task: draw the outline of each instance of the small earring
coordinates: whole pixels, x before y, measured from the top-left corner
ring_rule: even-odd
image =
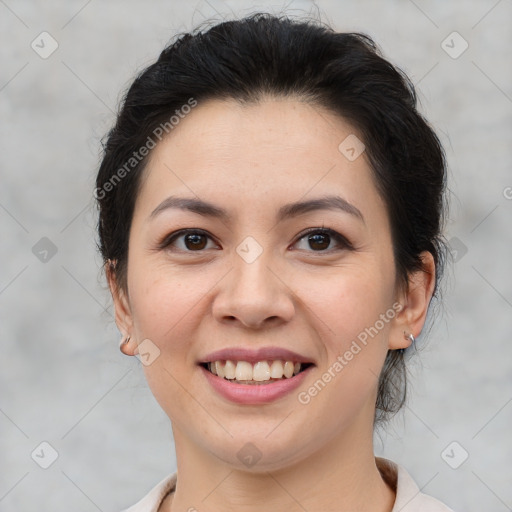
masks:
[[[132,337],[128,336],[124,338],[123,338],[120,343],[119,347],[121,352],[126,355],[126,353],[124,350],[125,345],[127,345],[131,338]]]
[[[411,344],[414,344],[415,340],[415,338],[411,333],[407,334],[405,330],[404,333],[404,338],[410,340]]]

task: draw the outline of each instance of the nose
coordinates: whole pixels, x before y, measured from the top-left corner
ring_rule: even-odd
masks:
[[[235,258],[234,267],[219,284],[221,288],[213,303],[213,315],[219,322],[236,324],[251,329],[260,329],[285,323],[291,320],[295,311],[293,293],[289,285],[277,271],[270,268],[268,260],[262,255],[250,264],[236,254]]]

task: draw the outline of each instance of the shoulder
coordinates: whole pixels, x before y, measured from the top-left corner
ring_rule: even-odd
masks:
[[[404,467],[388,459],[376,457],[376,464],[385,481],[395,489],[396,494],[395,503],[392,512],[454,512],[453,510],[434,497],[422,493],[418,486],[412,477]]]
[[[177,473],[176,472],[167,476],[154,487],[140,501],[128,508],[122,510],[121,512],[157,512],[162,502],[168,494],[175,489]]]

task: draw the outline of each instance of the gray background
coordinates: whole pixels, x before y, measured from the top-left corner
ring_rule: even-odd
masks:
[[[122,92],[137,72],[150,63],[177,31],[188,30],[208,18],[232,18],[260,10],[281,11],[285,3],[212,0],[186,3],[175,1],[130,2],[93,0],[36,2],[0,0],[0,173],[0,338],[2,348],[0,362],[0,511],[26,510],[61,511],[116,511],[137,501],[176,466],[170,423],[150,393],[137,358],[127,358],[118,351],[119,337],[95,245],[95,211],[92,194],[99,157],[99,140],[111,125]],[[458,260],[447,274],[443,309],[428,339],[419,339],[422,349],[411,366],[411,393],[407,408],[375,440],[375,451],[406,466],[425,493],[434,495],[458,511],[512,511],[512,281],[511,277],[512,155],[512,74],[510,55],[512,40],[512,1],[389,1],[289,1],[286,12],[295,16],[320,9],[323,19],[341,31],[362,30],[376,39],[389,59],[403,68],[417,85],[422,108],[437,130],[447,150],[452,207],[446,230]],[[60,46],[46,59],[30,47],[42,31],[48,31]],[[459,58],[448,55],[441,44],[455,30],[470,44]],[[38,447],[45,440],[59,455],[47,470],[36,464],[50,461],[51,449]],[[460,51],[463,40],[450,38],[443,44]],[[461,461],[466,450],[470,457],[456,469],[449,467]],[[47,236],[57,251],[53,256],[49,243],[40,239]]]

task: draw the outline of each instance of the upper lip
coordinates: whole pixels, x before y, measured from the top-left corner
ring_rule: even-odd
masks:
[[[246,361],[251,363],[255,363],[259,361],[272,360],[280,360],[304,363],[313,363],[312,359],[290,350],[278,347],[263,347],[255,350],[238,347],[232,347],[218,350],[210,353],[198,362],[205,363],[222,360]]]

